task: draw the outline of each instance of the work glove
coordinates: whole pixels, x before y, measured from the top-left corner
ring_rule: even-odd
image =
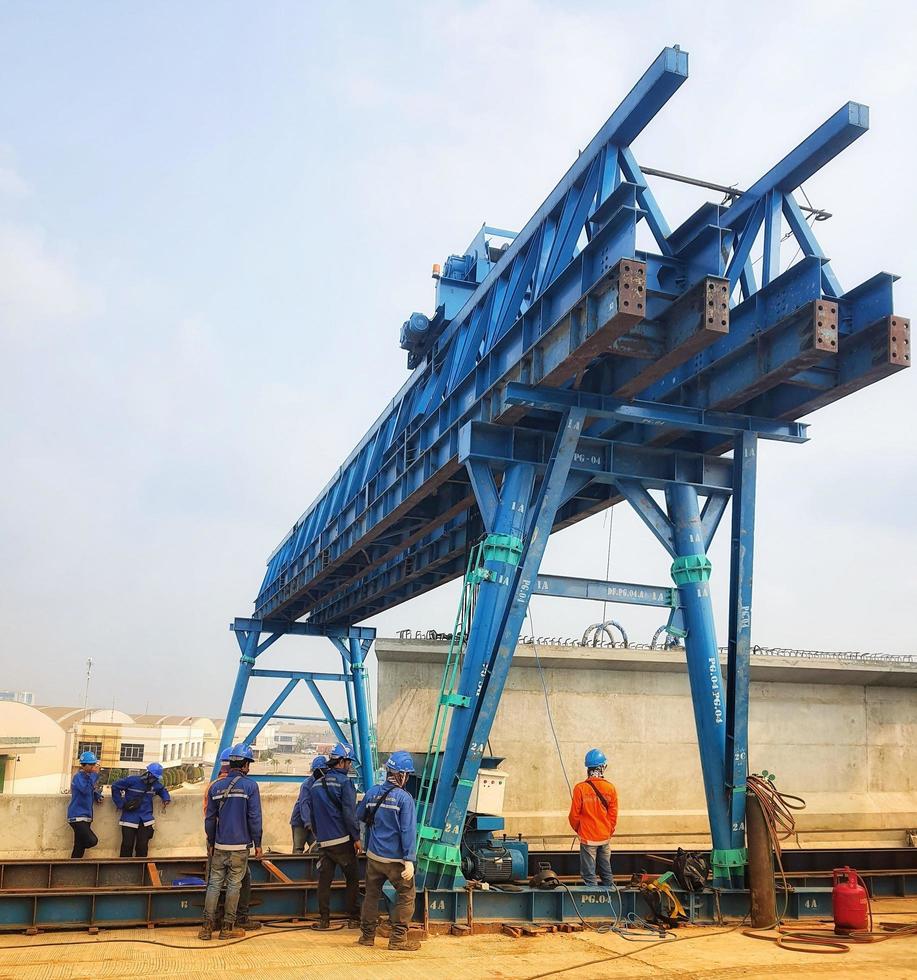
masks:
[[[408,881],[414,878],[415,871],[413,862],[405,861],[404,864],[404,868],[401,874],[401,879]]]

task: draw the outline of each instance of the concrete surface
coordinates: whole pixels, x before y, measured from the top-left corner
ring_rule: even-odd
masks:
[[[750,769],[777,772],[779,789],[802,796],[809,805],[798,817],[806,845],[841,841],[903,845],[907,828],[917,827],[917,665],[753,657],[750,714]],[[571,782],[583,778],[582,757],[593,744],[604,748],[610,758],[608,777],[617,785],[620,803],[619,844],[707,844],[706,816],[684,652],[538,646],[563,763]],[[502,767],[509,772],[505,812],[508,830],[533,835],[569,835],[566,817],[569,795],[554,743],[533,646],[518,646],[490,740],[493,755],[507,757]],[[397,747],[425,753],[447,645],[423,640],[378,639],[378,738],[381,752]]]
[[[877,945],[858,946],[842,956],[792,952],[743,936],[737,928],[685,927],[677,931],[678,941],[663,945],[629,942],[609,933],[556,934],[514,940],[502,935],[430,938],[414,953],[390,952],[380,939],[373,950],[354,945],[357,932],[346,930],[320,935],[310,931],[285,932],[266,928],[237,944],[200,943],[192,929],[121,930],[89,937],[84,934],[49,934],[36,937],[3,937],[0,941],[0,980],[81,980],[150,975],[198,980],[224,980],[228,976],[257,976],[263,980],[322,977],[353,978],[396,978],[400,980],[439,978],[529,978],[561,976],[577,980],[605,977],[641,979],[649,977],[763,980],[774,977],[817,978],[854,977],[875,980],[898,980],[917,976],[917,938],[901,938]],[[909,900],[883,906],[911,910],[892,919],[896,922],[917,921],[917,902]]]

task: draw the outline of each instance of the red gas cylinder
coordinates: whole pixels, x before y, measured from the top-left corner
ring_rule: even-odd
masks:
[[[866,890],[860,882],[856,871],[848,867],[833,870],[832,908],[836,931],[867,930],[869,915],[868,896]]]

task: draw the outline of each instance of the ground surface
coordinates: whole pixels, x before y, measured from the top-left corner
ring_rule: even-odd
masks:
[[[388,952],[385,940],[378,940],[375,950],[354,945],[358,933],[347,930],[324,934],[263,929],[237,944],[203,943],[196,940],[196,929],[174,928],[111,931],[92,938],[83,934],[47,934],[36,937],[0,936],[0,979],[5,980],[71,980],[155,976],[159,978],[181,977],[190,980],[224,980],[228,976],[254,976],[262,980],[320,977],[349,978],[397,978],[403,980],[554,977],[582,980],[603,977],[638,980],[649,977],[707,980],[751,980],[780,977],[816,980],[839,977],[891,980],[917,978],[917,937],[903,938],[872,946],[858,946],[842,956],[791,952],[714,926],[679,929],[684,940],[665,946],[628,942],[616,936],[589,932],[514,939],[499,935],[430,938],[417,953]],[[885,920],[877,909],[877,921],[917,922],[917,904],[910,901],[882,903],[886,913],[908,911]],[[142,944],[113,940],[142,939]]]

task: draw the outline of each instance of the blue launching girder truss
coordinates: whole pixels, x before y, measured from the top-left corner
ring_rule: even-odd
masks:
[[[449,257],[438,278],[434,315],[411,314],[400,335],[413,373],[270,558],[251,619],[236,623],[244,654],[224,736],[231,740],[260,650],[286,631],[330,636],[342,652],[351,728],[364,773],[375,764],[365,683],[354,684],[372,639],[354,624],[464,574],[472,547],[483,548],[477,604],[452,690],[444,694],[448,735],[435,763],[435,794],[421,824],[420,880],[438,886],[460,880],[459,847],[469,798],[531,592],[593,598],[601,584],[539,575],[541,558],[548,535],[622,501],[631,504],[672,558],[673,586],[655,588],[670,597],[669,632],[684,638],[718,879],[725,882],[744,865],[744,813],[756,460],[760,439],[805,442],[804,415],[910,366],[909,321],[892,310],[893,275],[881,273],[844,291],[794,194],[807,179],[868,129],[868,107],[848,102],[747,189],[723,204],[706,203],[673,230],[664,215],[630,146],[688,76],[688,54],[674,46],[661,53],[519,233],[484,226],[464,254]],[[711,568],[706,552],[730,499],[732,547],[727,671],[721,676],[708,584]],[[630,602],[635,593],[609,582],[605,598]],[[648,227],[654,250],[637,248],[639,223]],[[781,242],[794,238],[794,262],[781,264]]]

